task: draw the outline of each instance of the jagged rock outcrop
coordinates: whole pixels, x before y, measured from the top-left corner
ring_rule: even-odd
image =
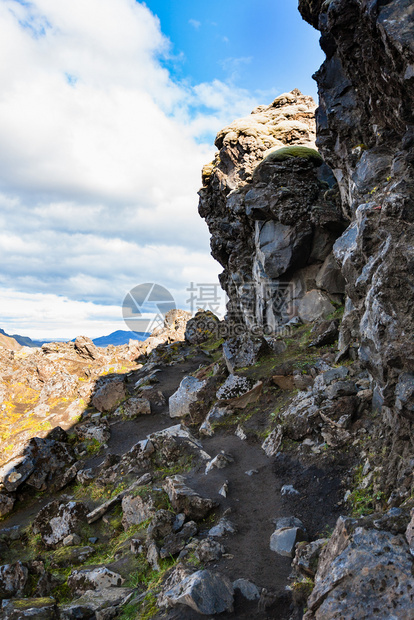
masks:
[[[212,254],[225,268],[219,279],[229,298],[228,314],[235,322],[270,333],[298,314],[306,322],[330,313],[335,309],[331,302],[341,300],[344,283],[331,252],[334,241],[345,228],[332,175],[314,146],[315,131],[314,120],[315,103],[312,98],[294,90],[276,98],[271,105],[257,107],[249,117],[236,121],[218,133],[215,144],[220,149],[214,161],[203,169],[203,187],[200,191],[199,212],[210,228]]]
[[[320,104],[316,114],[317,124],[317,146],[334,173],[340,190],[343,213],[350,225],[335,245],[334,252],[346,281],[347,298],[339,345],[342,353],[355,349],[374,380],[374,407],[382,412],[387,434],[392,442],[388,485],[402,479],[413,451],[412,424],[414,417],[414,338],[412,312],[414,301],[413,266],[414,178],[413,174],[414,152],[414,8],[410,0],[395,0],[362,2],[358,0],[300,0],[299,5],[302,15],[322,32],[321,45],[327,57],[316,76],[319,88]]]

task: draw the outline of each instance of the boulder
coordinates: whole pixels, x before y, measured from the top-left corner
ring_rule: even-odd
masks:
[[[178,554],[185,546],[188,540],[195,536],[198,530],[196,523],[193,521],[188,521],[179,532],[175,533],[172,532],[165,537],[163,545],[160,551],[160,557],[164,558]]]
[[[235,592],[239,591],[242,596],[246,599],[250,601],[258,600],[260,597],[260,593],[259,589],[255,584],[250,581],[246,579],[241,578],[233,581],[233,588]]]
[[[296,569],[297,572],[305,577],[309,577],[313,579],[315,575],[318,563],[319,557],[323,548],[327,545],[328,539],[320,539],[308,543],[306,542],[302,542],[297,545],[295,556],[291,565]]]
[[[165,538],[172,533],[176,519],[176,515],[172,511],[161,509],[155,512],[147,529],[147,537],[156,540]]]
[[[202,497],[196,492],[185,484],[185,480],[183,476],[178,475],[166,478],[163,486],[168,495],[175,512],[184,513],[190,519],[198,520],[203,518],[213,510],[217,504],[211,499]]]
[[[220,400],[228,400],[236,398],[241,396],[245,394],[251,390],[253,386],[253,381],[243,376],[236,375],[230,374],[222,385],[218,390],[216,394],[216,398]]]
[[[56,620],[59,618],[57,605],[55,600],[50,597],[40,597],[38,598],[30,598],[7,600],[4,601],[1,609],[1,616],[2,620],[22,620],[26,618],[33,620]]]
[[[294,557],[296,543],[307,539],[306,532],[302,522],[298,519],[294,517],[286,517],[275,520],[276,529],[270,539],[270,549],[280,555],[288,557]]]
[[[106,412],[110,412],[114,410],[126,396],[125,386],[122,378],[117,377],[106,382],[96,390],[92,398],[92,403],[95,408],[102,413]]]
[[[89,590],[82,596],[71,603],[59,605],[59,620],[89,620],[92,618],[104,620],[103,610],[120,607],[129,597],[132,591],[130,588],[120,587],[111,587],[98,590]]]
[[[3,494],[5,493],[0,493],[0,517],[2,517],[8,514],[12,511],[15,502],[15,498],[9,495]]]
[[[172,419],[178,417],[180,418],[190,414],[190,405],[195,402],[200,398],[200,394],[206,384],[206,381],[201,381],[191,376],[187,376],[182,380],[178,389],[169,399],[169,414]]]
[[[146,398],[138,397],[140,398],[131,398],[124,402],[122,406],[122,414],[128,418],[132,418],[141,415],[147,415],[151,414],[151,405],[150,401]]]
[[[300,319],[304,322],[312,322],[325,317],[334,312],[335,308],[326,295],[319,290],[315,289],[308,292],[300,301],[298,307],[298,312]]]
[[[333,618],[344,619],[348,618],[350,608],[354,619],[359,620],[365,618],[411,618],[414,607],[414,579],[412,573],[412,557],[403,536],[382,530],[374,530],[353,519],[340,517],[332,535],[321,554],[315,577],[315,586],[308,600],[308,611],[305,616],[306,620],[327,620]]]
[[[149,489],[146,487],[141,487],[142,492],[142,496],[138,494],[139,490],[135,493],[125,495],[122,500],[122,510],[123,514],[122,519],[122,524],[126,532],[132,525],[137,525],[153,517],[156,511],[154,506],[154,502]]]
[[[3,485],[6,490],[10,492],[16,491],[19,486],[26,480],[33,471],[35,466],[33,460],[26,456],[19,456],[12,459],[0,468],[0,485]]]
[[[338,339],[339,331],[339,320],[335,319],[335,320],[320,321],[312,328],[311,333],[313,340],[310,342],[309,347],[320,347],[332,344]]]
[[[343,295],[345,292],[345,280],[337,263],[332,253],[326,257],[326,258],[316,278],[316,284],[318,288],[323,290],[332,295],[339,294]]]
[[[204,342],[214,335],[218,338],[218,330],[220,323],[218,318],[210,311],[201,310],[196,313],[194,317],[187,322],[185,332],[185,340],[190,344],[200,344]]]
[[[243,334],[226,340],[223,345],[223,356],[228,370],[230,374],[234,374],[237,368],[248,367],[256,363],[265,352],[269,350],[266,340],[262,337],[258,336],[253,336],[249,334]]]
[[[208,570],[200,570],[186,577],[178,584],[174,586],[165,593],[165,597],[170,605],[174,605],[181,604],[186,605],[203,615],[210,615],[219,614],[226,611],[233,612],[233,600],[234,596],[232,584],[228,578],[218,573],[214,573]]]
[[[12,564],[8,564],[0,566],[0,599],[4,599],[22,596],[28,581],[29,573],[27,567],[22,564],[23,563],[19,561]]]
[[[106,566],[94,568],[89,569],[75,570],[69,575],[67,583],[73,595],[79,596],[90,590],[102,590],[111,587],[120,587],[124,581],[120,575],[110,570]]]
[[[103,421],[98,424],[92,422],[88,422],[84,424],[76,425],[74,430],[78,438],[82,440],[95,440],[101,444],[105,444],[109,440],[111,435],[108,423],[105,421]]]
[[[86,521],[88,510],[87,506],[81,502],[72,501],[67,503],[63,503],[58,500],[54,500],[41,509],[34,520],[32,527],[34,534],[40,533],[43,544],[47,547],[55,547],[68,535],[79,532],[81,527]]]
[[[237,530],[231,521],[225,517],[224,517],[219,520],[219,522],[208,531],[208,535],[212,537],[222,537],[228,534],[236,533]]]
[[[74,344],[74,348],[77,354],[86,359],[90,359],[94,360],[99,359],[102,355],[99,349],[93,342],[90,338],[84,336],[80,336],[76,338]]]

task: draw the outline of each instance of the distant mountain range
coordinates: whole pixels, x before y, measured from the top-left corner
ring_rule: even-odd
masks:
[[[93,339],[94,344],[99,347],[106,347],[111,344],[117,346],[129,343],[129,339],[142,341],[149,337],[149,334],[144,332],[134,332],[121,330],[117,330],[111,334]],[[12,341],[6,339],[13,339],[22,346],[33,347],[40,347],[47,342],[66,342],[66,340],[60,338],[56,339],[34,340],[28,337],[21,336],[17,334],[10,335],[0,328],[0,345],[10,349],[14,348]]]
[[[136,332],[128,331],[118,330],[106,336],[104,336],[93,339],[94,344],[99,347],[105,347],[111,344],[119,346],[119,345],[128,344],[129,340],[137,340],[142,341],[149,337],[150,334],[143,332]]]

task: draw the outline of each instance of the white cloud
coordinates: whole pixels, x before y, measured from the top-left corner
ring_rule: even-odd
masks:
[[[191,19],[187,22],[195,29],[198,30],[200,28],[201,24],[201,22],[195,19]]]
[[[172,289],[182,300],[190,279],[197,281],[215,281],[220,268],[209,255],[208,230],[196,211],[201,166],[213,157],[212,136],[237,116],[245,115],[259,102],[246,91],[219,81],[195,85],[175,81],[162,64],[162,58],[170,51],[170,42],[161,33],[159,21],[144,4],[129,0],[34,0],[30,3],[2,0],[0,7],[0,264],[0,327],[9,319],[11,290],[32,312],[19,315],[22,327],[41,321],[41,329],[66,336],[64,317],[71,327],[76,322],[61,311],[64,296],[66,307],[88,308],[88,313],[80,315],[77,328],[96,333],[95,322],[103,333],[100,316],[109,317],[107,309],[118,307],[126,291],[143,281],[156,281]],[[51,307],[47,323],[42,323],[43,307],[36,296]]]

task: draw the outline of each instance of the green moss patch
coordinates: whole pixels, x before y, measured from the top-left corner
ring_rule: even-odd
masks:
[[[322,165],[323,159],[317,150],[306,147],[300,146],[288,146],[271,152],[265,157],[261,163],[279,162],[283,162],[293,158],[301,158],[312,162],[315,167]]]

